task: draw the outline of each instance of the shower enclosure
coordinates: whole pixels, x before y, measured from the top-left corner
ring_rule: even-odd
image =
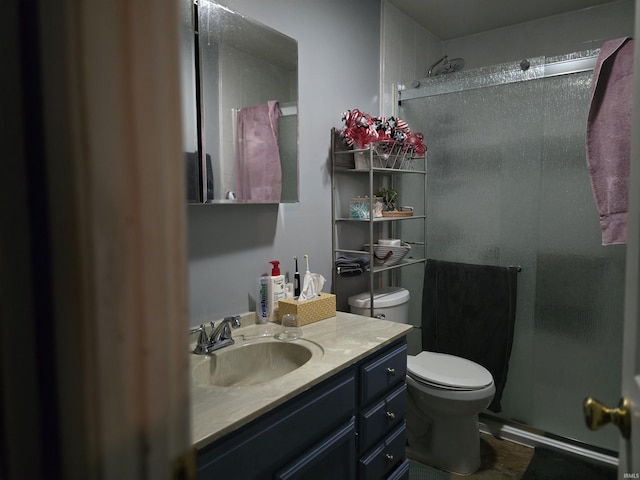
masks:
[[[421,87],[399,91],[399,116],[415,130],[423,132],[428,149],[427,238],[427,257],[441,260],[496,265],[520,265],[515,336],[500,418],[573,440],[611,450],[618,450],[618,431],[612,427],[592,432],[585,427],[581,404],[588,395],[615,406],[620,395],[625,246],[601,246],[598,214],[592,195],[585,154],[585,132],[593,68],[598,50],[551,58],[542,57],[421,80]],[[422,282],[418,272],[412,282]],[[412,313],[418,319],[419,310]]]

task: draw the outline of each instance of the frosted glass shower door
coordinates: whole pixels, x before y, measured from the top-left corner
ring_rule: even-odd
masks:
[[[415,129],[423,132],[428,147],[427,218],[427,258],[467,263],[497,265],[518,265],[523,267],[518,279],[517,318],[507,386],[502,399],[503,413],[507,418],[528,424],[532,423],[534,322],[537,249],[538,238],[543,120],[542,107],[542,83],[531,81],[459,91],[402,102],[401,117]]]
[[[554,434],[617,450],[616,432],[586,430],[581,412],[583,398],[590,395],[616,405],[620,389],[619,371],[621,338],[622,298],[624,287],[624,247],[601,247],[599,225],[587,172],[584,145],[591,71],[452,92],[402,101],[399,116],[424,135],[428,147],[427,222],[427,258],[492,265],[520,265],[515,336],[507,382],[502,401],[502,418],[532,426]]]
[[[619,401],[625,266],[625,247],[621,245],[602,247],[600,228],[586,164],[585,136],[592,72],[544,78],[544,127],[536,285],[535,290],[535,322],[532,415],[532,424],[544,430],[614,450],[618,450],[619,436],[617,429],[608,428],[593,433],[585,428],[582,407],[583,399],[591,395],[615,405]]]

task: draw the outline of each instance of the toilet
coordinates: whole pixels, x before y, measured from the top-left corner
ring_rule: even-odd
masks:
[[[407,456],[419,462],[447,471],[459,474],[471,474],[480,467],[480,442],[477,415],[491,404],[495,391],[494,381],[490,372],[479,364],[457,356],[427,351],[423,351],[415,355],[407,355]],[[401,323],[408,323],[408,304],[410,296],[406,289],[395,287],[387,287],[374,291],[374,316]],[[350,312],[371,317],[369,291],[349,297]]]

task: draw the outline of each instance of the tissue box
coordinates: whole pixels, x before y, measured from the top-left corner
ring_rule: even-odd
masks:
[[[301,326],[316,322],[336,315],[336,295],[321,292],[319,297],[309,300],[301,301],[290,299],[279,301],[279,315],[290,314],[297,314]]]

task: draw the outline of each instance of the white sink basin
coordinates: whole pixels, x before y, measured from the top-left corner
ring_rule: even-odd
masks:
[[[285,342],[269,338],[256,340],[238,341],[234,345],[217,350],[196,364],[193,369],[193,379],[198,383],[215,386],[228,387],[248,386],[262,384],[283,376],[301,367],[314,357],[322,356],[323,350],[315,343],[302,339],[292,342]]]

